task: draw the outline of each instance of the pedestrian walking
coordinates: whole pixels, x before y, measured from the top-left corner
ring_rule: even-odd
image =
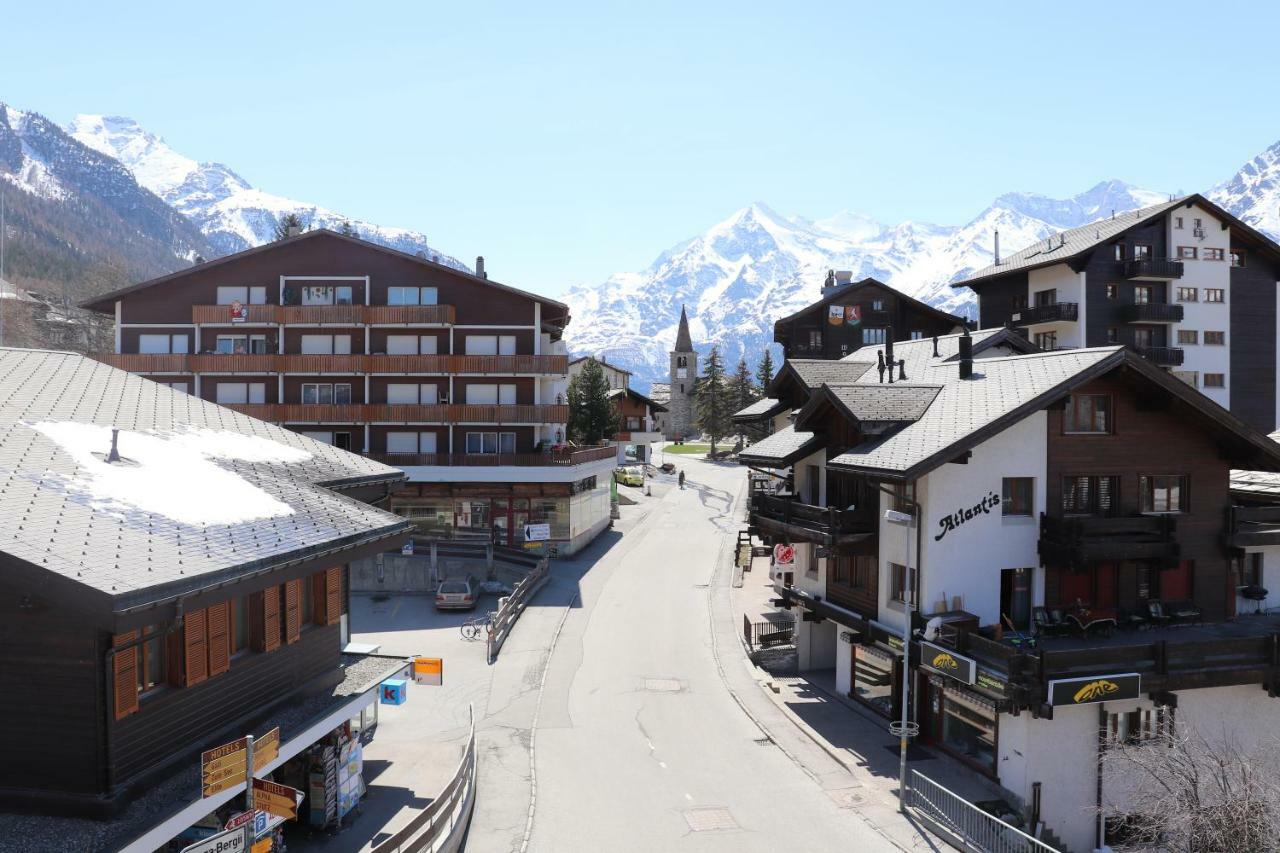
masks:
[[[685,474],[683,471],[679,471],[678,478],[679,488],[683,490],[685,482]]]

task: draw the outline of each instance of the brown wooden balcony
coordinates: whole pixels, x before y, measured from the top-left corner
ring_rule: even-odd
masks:
[[[477,467],[515,466],[528,467],[555,466],[559,467],[572,466],[605,460],[616,459],[617,449],[613,446],[577,448],[559,452],[502,454],[457,454],[373,453],[367,454],[370,459],[395,467],[424,466]]]
[[[1250,507],[1244,506],[1231,506],[1229,513],[1228,543],[1234,547],[1248,547],[1280,544],[1280,505]]]
[[[1121,321],[1129,323],[1177,323],[1182,322],[1184,315],[1184,306],[1180,304],[1160,303],[1135,303],[1121,306],[1120,311]]]
[[[277,324],[292,325],[376,325],[421,324],[450,325],[455,322],[456,308],[451,305],[264,305],[243,305],[247,313],[244,321],[232,321],[230,305],[192,305],[192,322],[205,325]]]
[[[1058,517],[1041,514],[1039,553],[1045,564],[1083,568],[1092,562],[1135,559],[1177,559],[1179,552],[1176,531],[1176,515],[1145,515],[1122,517],[1069,516]]]
[[[308,423],[317,424],[340,423],[427,423],[460,424],[470,423],[503,425],[522,424],[563,424],[568,420],[568,405],[512,404],[490,405],[481,404],[401,405],[369,404],[229,404],[228,408],[259,419],[279,423]]]
[[[1013,312],[1011,320],[1016,324],[1025,325],[1059,322],[1075,322],[1078,317],[1078,304],[1073,302],[1057,302],[1051,304],[1034,306]]]
[[[458,374],[506,376],[523,374],[563,376],[567,372],[568,357],[564,355],[510,355],[488,356],[462,355],[375,355],[247,354],[121,354],[101,353],[92,355],[96,360],[131,372],[145,374],[168,373],[296,373],[319,374]]]
[[[1141,258],[1119,262],[1120,271],[1126,279],[1164,280],[1182,279],[1184,267],[1181,261],[1174,259],[1150,258]]]
[[[1183,365],[1185,354],[1183,349],[1175,347],[1134,347],[1135,351],[1143,358],[1159,366],[1174,367]]]
[[[877,531],[877,519],[874,514],[842,510],[835,507],[822,507],[803,503],[794,497],[769,495],[757,493],[751,497],[751,524],[763,534],[777,536],[792,541],[812,542],[829,546],[854,543],[873,536]]]

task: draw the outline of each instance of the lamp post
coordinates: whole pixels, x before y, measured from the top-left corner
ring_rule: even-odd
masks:
[[[915,507],[913,500],[910,512],[903,512],[893,509],[886,510],[883,517],[886,522],[902,526],[905,534],[906,552],[904,571],[904,606],[902,634],[902,671],[901,720],[890,724],[891,732],[898,735],[900,748],[899,773],[900,777],[899,792],[899,811],[905,814],[907,807],[907,759],[909,739],[918,732],[918,725],[909,720],[909,709],[911,620],[914,596],[916,592],[911,567],[911,544]]]

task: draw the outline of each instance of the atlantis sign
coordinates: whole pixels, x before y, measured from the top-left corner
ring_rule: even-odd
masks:
[[[939,520],[939,532],[935,537],[935,541],[939,541],[948,533],[955,530],[968,521],[985,514],[989,514],[1000,505],[1001,499],[995,492],[991,493],[973,506],[959,509],[954,513]]]

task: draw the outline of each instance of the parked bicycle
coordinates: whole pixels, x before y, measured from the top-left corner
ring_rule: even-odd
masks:
[[[478,617],[467,620],[460,627],[461,632],[463,639],[472,640],[480,638],[482,634],[486,634],[490,631],[496,620],[497,611],[493,611],[482,617]]]

